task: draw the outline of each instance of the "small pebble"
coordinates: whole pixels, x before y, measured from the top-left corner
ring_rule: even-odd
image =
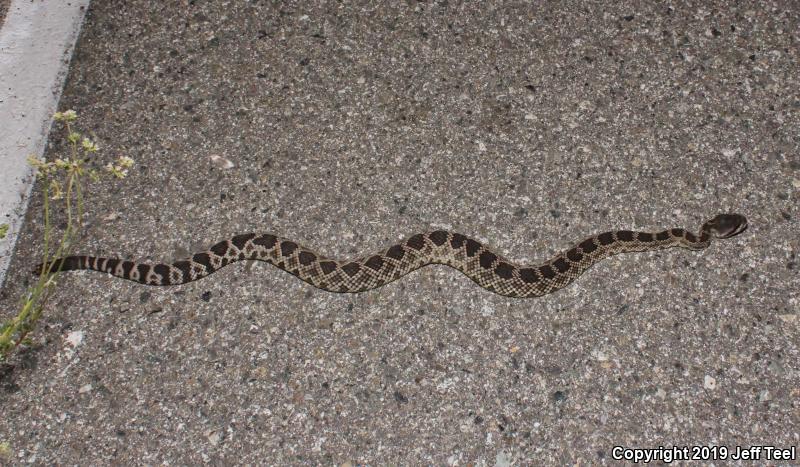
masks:
[[[217,155],[211,155],[210,158],[212,162],[218,167],[222,169],[230,169],[236,166],[234,163],[228,159]]]
[[[707,389],[712,390],[716,389],[717,385],[717,383],[716,379],[708,375],[707,374],[704,378],[704,387]]]

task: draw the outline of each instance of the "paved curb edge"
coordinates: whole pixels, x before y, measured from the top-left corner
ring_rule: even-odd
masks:
[[[33,173],[26,160],[30,154],[42,159],[54,112],[59,102],[76,42],[91,0],[74,0],[70,2],[33,2],[29,0],[14,0],[10,6],[6,19],[0,31],[0,113],[3,123],[0,127],[0,225],[8,224],[6,237],[0,240],[0,288],[4,283],[6,274],[27,208],[34,180]]]

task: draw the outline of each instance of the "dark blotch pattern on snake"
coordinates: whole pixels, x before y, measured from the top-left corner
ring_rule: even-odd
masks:
[[[646,251],[677,247],[700,251],[709,246],[712,238],[730,238],[747,229],[746,217],[736,214],[721,214],[704,223],[697,234],[678,228],[653,233],[622,230],[592,236],[541,265],[518,266],[477,241],[461,234],[442,230],[413,235],[405,241],[367,257],[349,261],[343,261],[327,258],[293,241],[270,234],[242,234],[216,244],[206,251],[172,264],[146,264],[118,259],[87,256],[71,256],[58,259],[50,264],[50,272],[88,269],[108,273],[115,276],[149,285],[176,285],[198,280],[236,261],[247,260],[265,261],[292,274],[315,287],[332,292],[357,293],[380,287],[428,264],[444,264],[459,270],[486,290],[510,297],[536,297],[548,294],[565,287],[596,263],[615,254]],[[43,269],[41,263],[34,272],[39,275]]]

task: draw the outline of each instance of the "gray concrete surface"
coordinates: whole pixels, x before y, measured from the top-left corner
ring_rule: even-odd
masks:
[[[0,26],[2,25],[7,15],[11,1],[12,0],[0,0]]]
[[[89,272],[65,275],[31,347],[3,372],[1,432],[15,463],[213,463],[510,465],[615,464],[613,447],[798,445],[800,394],[798,320],[798,109],[798,13],[791,2],[679,3],[616,7],[564,1],[533,7],[517,3],[412,2],[380,7],[305,2],[284,6],[187,1],[171,8],[158,1],[94,2],[76,51],[61,107],[76,109],[104,147],[99,165],[125,153],[138,162],[128,179],[93,186],[83,252],[151,259],[175,258],[237,232],[256,230],[280,233],[334,256],[360,255],[431,225],[448,227],[479,237],[517,261],[538,261],[594,232],[618,228],[654,229],[676,226],[695,228],[718,212],[737,211],[750,217],[748,232],[702,252],[672,251],[621,256],[597,266],[568,289],[537,300],[512,300],[490,294],[449,268],[429,267],[385,288],[355,296],[320,292],[265,264],[234,265],[198,283],[155,289]],[[5,311],[17,304],[40,246],[40,203],[33,201],[0,303]],[[222,170],[210,157],[228,157],[236,167]],[[52,139],[50,157],[64,149]]]
[[[6,7],[11,12],[0,29],[0,114],[2,121],[0,129],[0,224],[8,231],[0,240],[0,287],[4,284],[6,274],[27,206],[33,183],[33,172],[28,162],[28,156],[42,157],[53,115],[60,97],[73,48],[76,41],[89,0],[80,0],[68,2],[49,2],[18,0]]]

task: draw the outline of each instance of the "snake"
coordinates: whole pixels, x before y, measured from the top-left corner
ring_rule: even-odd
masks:
[[[702,250],[708,247],[713,239],[725,239],[740,234],[749,226],[744,215],[736,214],[720,214],[705,222],[696,234],[682,228],[673,228],[657,232],[639,232],[627,230],[609,231],[592,236],[539,265],[521,266],[505,258],[487,246],[468,236],[446,230],[437,230],[416,234],[375,254],[352,260],[337,260],[319,254],[291,240],[268,233],[261,234],[251,233],[237,235],[217,243],[206,250],[181,261],[154,264],[94,256],[67,256],[37,265],[33,273],[39,275],[65,271],[86,270],[98,271],[146,285],[163,286],[183,284],[203,278],[234,262],[246,260],[255,260],[267,262],[322,290],[343,293],[358,293],[384,286],[426,265],[435,264],[447,265],[460,271],[486,290],[505,296],[519,298],[543,296],[566,287],[595,264],[611,256],[622,253],[650,251],[676,247],[692,250]]]

